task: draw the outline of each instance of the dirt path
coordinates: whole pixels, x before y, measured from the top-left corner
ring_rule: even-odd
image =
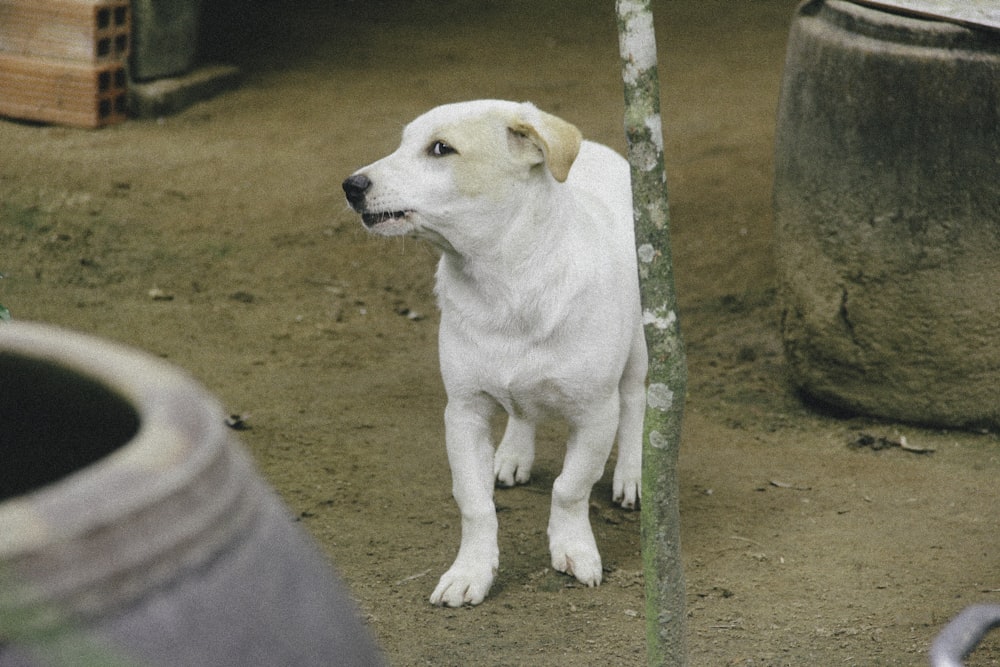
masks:
[[[369,238],[346,208],[338,184],[351,170],[393,149],[403,123],[437,103],[479,97],[529,99],[577,124],[589,137],[623,149],[616,37],[610,4],[568,2],[311,2],[291,14],[269,6],[262,21],[237,21],[240,31],[216,36],[247,72],[243,88],[174,116],[90,132],[0,121],[0,298],[16,318],[49,321],[143,347],[189,370],[253,426],[241,435],[261,468],[342,571],[394,665],[643,665],[644,629],[637,516],[611,507],[609,474],[594,493],[592,519],[607,569],[605,586],[588,590],[549,570],[545,532],[549,488],[560,466],[562,427],[544,429],[532,485],[499,493],[502,563],[490,600],[476,609],[441,610],[426,599],[457,548],[459,523],[445,461],[432,282],[435,254],[417,242]],[[681,461],[683,542],[686,565],[691,665],[919,665],[941,624],[967,604],[999,598],[997,436],[928,430],[811,413],[784,383],[771,252],[770,196],[774,114],[792,0],[743,2],[679,0],[657,4],[680,312],[690,355],[690,393]],[[849,446],[864,432],[934,448],[933,454]],[[1000,663],[1000,641],[991,638],[969,665]]]

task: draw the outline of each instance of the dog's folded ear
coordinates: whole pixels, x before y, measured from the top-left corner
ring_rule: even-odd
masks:
[[[525,112],[509,126],[509,131],[518,150],[527,151],[530,165],[544,162],[555,179],[560,182],[565,181],[580,149],[582,134],[575,126],[555,116],[539,110],[527,102],[523,107]]]

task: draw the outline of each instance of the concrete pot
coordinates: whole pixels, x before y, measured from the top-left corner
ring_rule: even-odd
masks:
[[[224,424],[223,408],[185,374],[151,356],[120,346],[45,326],[10,322],[0,324],[0,659],[4,667],[27,665],[374,665],[382,662],[348,595],[307,536],[259,476]]]
[[[1000,305],[1000,35],[942,22],[905,17],[838,0],[804,2],[798,9],[790,33],[777,122],[774,200],[776,245],[783,313],[783,338],[793,382],[811,399],[841,410],[947,427],[999,427],[1000,423],[1000,338],[995,331]]]

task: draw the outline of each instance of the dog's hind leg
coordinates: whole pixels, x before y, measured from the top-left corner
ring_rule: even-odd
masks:
[[[467,604],[476,605],[483,601],[491,587],[499,564],[498,525],[493,497],[494,481],[492,460],[493,450],[490,438],[490,413],[494,407],[479,402],[450,400],[445,410],[446,444],[453,481],[453,493],[461,514],[461,540],[458,554],[452,566],[441,578],[430,598],[431,604],[457,607]]]
[[[553,568],[574,576],[586,586],[598,586],[603,578],[601,560],[589,521],[589,500],[592,487],[601,477],[612,446],[619,414],[619,401],[616,393],[601,403],[595,403],[588,414],[579,416],[571,421],[571,430],[563,470],[553,483],[552,499],[548,533]]]
[[[494,474],[498,484],[505,487],[528,483],[534,458],[535,424],[510,414],[503,438],[494,455]]]
[[[645,381],[647,372],[648,360],[643,331],[640,326],[632,345],[629,359],[619,385],[621,401],[621,409],[617,434],[618,454],[613,479],[613,501],[625,508],[637,508],[641,497],[642,451],[643,425],[646,403]]]

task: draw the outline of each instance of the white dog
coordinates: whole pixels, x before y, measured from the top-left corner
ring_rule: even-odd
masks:
[[[578,128],[527,103],[484,100],[439,106],[408,124],[396,152],[354,173],[342,184],[349,202],[372,232],[386,236],[403,235],[426,239],[443,251],[435,279],[441,314],[439,341],[441,369],[448,399],[445,411],[446,445],[462,524],[459,554],[430,597],[432,603],[455,607],[480,603],[488,593],[500,562],[493,487],[527,483],[534,457],[535,423],[548,414],[567,419],[570,433],[563,469],[553,485],[548,534],[553,567],[592,587],[602,582],[602,563],[589,522],[589,495],[602,473],[616,436],[619,446],[612,497],[624,507],[635,507],[640,499],[641,449],[647,357],[641,318],[628,163],[610,148],[582,140]],[[494,454],[489,420],[500,406],[509,416],[505,434]]]

